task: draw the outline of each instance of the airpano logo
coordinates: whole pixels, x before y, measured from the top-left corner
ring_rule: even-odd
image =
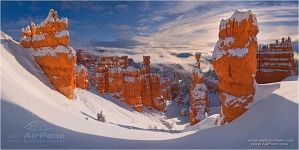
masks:
[[[58,133],[54,131],[52,131],[47,122],[40,120],[34,120],[25,125],[24,128],[26,131],[23,137],[24,137],[24,142],[29,143],[60,143],[64,141],[64,134],[62,133]]]
[[[29,122],[24,124],[24,126],[17,129],[8,134],[8,142],[17,144],[18,143],[25,143],[30,144],[28,143],[39,144],[54,144],[63,143],[65,138],[65,137],[64,133],[58,132],[62,130],[60,130],[54,126],[47,122],[41,119],[34,115],[31,116]]]
[[[27,125],[26,124],[24,128],[29,131],[34,132],[40,132],[50,130],[50,128],[46,125],[48,124],[46,124],[42,121],[33,121],[29,122]]]

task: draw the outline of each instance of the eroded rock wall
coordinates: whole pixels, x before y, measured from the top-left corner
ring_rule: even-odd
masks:
[[[289,76],[290,76],[296,73],[296,67],[294,59],[294,54],[293,54],[291,38],[289,36],[287,39],[283,38],[279,43],[278,40],[274,43],[267,45],[260,45],[257,54],[257,66],[256,81],[261,84],[263,83],[267,83],[278,82]]]

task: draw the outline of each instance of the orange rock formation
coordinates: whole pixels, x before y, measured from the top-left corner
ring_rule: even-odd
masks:
[[[204,83],[203,74],[201,71],[200,66],[200,59],[201,55],[200,53],[196,53],[195,56],[197,62],[196,63],[194,66],[192,73],[192,80],[189,97],[190,99],[189,119],[191,124],[192,125],[193,125],[205,119],[206,113],[208,113],[209,109],[209,100],[207,87]]]
[[[123,100],[140,112],[143,105],[149,108],[153,107],[161,111],[165,111],[166,101],[171,95],[169,88],[173,88],[171,91],[175,91],[174,87],[167,85],[165,85],[160,82],[161,78],[159,75],[151,73],[150,62],[150,56],[143,56],[144,61],[142,67],[136,68],[132,66],[128,67],[128,64],[132,65],[134,62],[126,56],[116,57],[118,56],[102,56],[90,55],[80,49],[77,54],[74,49],[69,46],[70,37],[67,29],[68,27],[68,19],[59,19],[57,12],[51,9],[48,16],[45,21],[38,25],[31,23],[31,25],[22,30],[22,38],[20,42],[23,47],[32,49],[33,51],[35,61],[39,64],[57,90],[69,98],[74,98],[74,89],[76,86],[88,90],[89,84],[88,80],[97,87],[97,91],[101,94],[108,93],[118,99]],[[78,58],[78,64],[82,64],[76,72],[76,54]]]
[[[34,59],[41,67],[51,82],[55,87],[58,91],[70,99],[74,97],[74,88],[76,87],[75,80],[75,74],[76,54],[75,50],[69,46],[69,34],[67,29],[68,27],[68,20],[65,18],[59,19],[57,12],[51,9],[46,19],[40,24],[31,23],[31,25],[22,30],[21,39],[20,44],[25,48],[31,48],[33,51]]]
[[[98,57],[94,67],[96,75],[95,79],[96,83],[96,86],[100,94],[109,93],[116,98],[121,99],[123,98],[122,94],[124,77],[125,69],[127,68],[128,64],[128,57],[126,56],[119,57],[115,56],[112,56],[108,57]]]
[[[141,83],[142,89],[141,87],[142,99],[142,104],[146,107],[150,109],[151,107],[152,109],[152,100],[151,85],[150,81],[151,77],[150,72],[150,57],[148,56],[143,56],[143,65],[141,69],[141,78],[142,85]]]
[[[217,75],[219,80],[219,84],[220,96],[222,103],[222,116],[223,118],[222,123],[230,122],[232,121],[244,113],[247,109],[248,104],[252,102],[255,91],[254,85],[254,81],[256,70],[256,60],[257,40],[256,36],[259,30],[258,27],[256,17],[251,11],[243,12],[235,11],[232,17],[226,20],[221,20],[219,31],[219,39],[216,45],[212,56],[214,69]]]
[[[294,55],[292,50],[292,46],[291,39],[289,36],[287,39],[283,38],[282,39],[280,43],[276,39],[276,43],[271,44],[267,45],[261,45],[259,46],[259,50],[257,53],[257,68],[256,79],[257,83],[265,83],[278,82],[289,76],[294,74],[296,71],[296,67],[294,59]]]
[[[132,67],[128,67],[126,70],[124,81],[124,86],[123,91],[124,89],[125,100],[129,105],[133,106],[136,111],[141,112],[142,112],[143,108],[142,99],[141,95],[142,95],[141,89],[142,85],[142,82],[140,76],[140,70],[136,68]]]
[[[177,82],[172,80],[173,78],[166,77],[162,76],[161,79],[160,83],[161,89],[161,94],[165,99],[170,100],[172,99],[172,95],[177,92],[179,92],[175,90],[178,90],[175,88],[179,86],[180,85],[175,85],[173,84]]]
[[[81,64],[82,65],[78,65],[76,69],[76,87],[83,89],[88,89],[89,87],[88,76],[88,72],[86,68]]]
[[[126,56],[97,56],[88,54],[83,50],[79,50],[77,54],[78,63],[85,65],[89,71],[91,75],[92,84],[94,84],[97,88],[98,93],[103,94],[108,93],[115,98],[122,100],[139,112],[143,111],[143,106],[150,108],[154,108],[161,111],[165,111],[167,99],[163,97],[163,92],[167,90],[173,86],[162,86],[161,81],[160,75],[151,72],[150,61],[150,56],[143,56],[143,61],[142,65],[138,67],[134,66],[134,61]]]
[[[161,86],[160,81],[161,79],[159,74],[153,73],[152,73],[150,77],[150,84],[151,88],[150,88],[152,100],[151,99],[152,103],[152,106],[156,109],[160,111],[165,111],[166,105],[166,100],[161,94]]]

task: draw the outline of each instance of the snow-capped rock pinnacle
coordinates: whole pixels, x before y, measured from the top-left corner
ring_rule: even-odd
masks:
[[[88,70],[81,64],[79,65],[77,65],[76,70],[76,87],[83,89],[89,89],[89,85],[88,78],[89,77]]]
[[[219,87],[220,95],[222,103],[223,123],[230,122],[238,117],[242,114],[247,110],[247,105],[252,102],[255,91],[254,86],[254,79],[256,72],[256,62],[257,40],[256,36],[259,31],[257,23],[256,16],[250,10],[245,12],[241,12],[237,10],[231,17],[225,20],[221,20],[219,31],[219,39],[217,42],[212,56],[214,69],[219,79]]]
[[[69,45],[70,40],[69,33],[67,30],[68,26],[68,22],[67,19],[59,19],[57,12],[51,9],[46,19],[41,23],[36,25],[33,21],[31,25],[22,30],[21,39],[20,44],[25,48],[30,48],[33,53],[35,61],[39,64],[51,82],[55,87],[61,93],[69,98],[74,98],[75,80],[75,74],[76,54],[75,50],[71,47]]]
[[[200,60],[201,54],[196,52],[195,57],[197,61],[195,65],[194,66],[192,73],[192,80],[189,97],[190,97],[190,101],[189,118],[191,125],[193,125],[199,122],[204,120],[206,115],[204,114],[208,113],[209,109],[209,99],[207,86],[205,85],[203,77],[203,73],[200,68]]]

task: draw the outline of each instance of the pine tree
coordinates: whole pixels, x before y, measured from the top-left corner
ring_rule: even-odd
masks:
[[[102,111],[99,113],[97,113],[97,121],[103,122],[103,124],[106,120],[105,117],[102,112]]]

